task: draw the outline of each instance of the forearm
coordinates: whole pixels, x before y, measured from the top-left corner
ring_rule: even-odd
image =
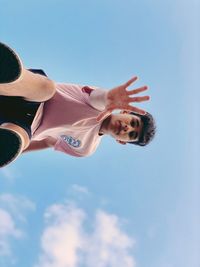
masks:
[[[40,150],[45,149],[50,147],[51,146],[47,146],[44,142],[36,141],[32,141],[28,147],[23,151],[23,153],[27,152]]]

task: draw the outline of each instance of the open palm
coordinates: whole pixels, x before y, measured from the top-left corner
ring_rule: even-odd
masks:
[[[148,96],[132,96],[147,90],[148,88],[149,87],[145,86],[135,89],[128,91],[127,89],[131,84],[137,80],[137,77],[133,77],[133,78],[126,82],[126,83],[112,89],[108,92],[107,97],[107,103],[104,111],[101,112],[97,118],[97,122],[102,120],[110,114],[113,110],[118,109],[135,112],[139,114],[144,115],[146,112],[143,110],[133,106],[129,104],[132,104],[130,103],[147,101],[151,98]]]

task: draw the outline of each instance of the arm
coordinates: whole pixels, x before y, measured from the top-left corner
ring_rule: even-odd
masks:
[[[131,103],[147,101],[151,98],[148,96],[139,96],[133,97],[131,96],[142,92],[147,90],[148,88],[147,86],[143,86],[136,89],[133,89],[128,91],[127,89],[131,84],[137,80],[137,77],[134,77],[128,81],[127,82],[108,91],[106,98],[105,109],[101,112],[97,118],[97,121],[101,121],[106,117],[112,113],[112,111],[118,109],[137,113],[143,115],[147,114],[146,113],[143,109],[138,108],[134,106],[130,105]]]
[[[82,88],[83,92],[86,92],[89,96],[89,100],[91,105],[97,109],[101,111],[102,111],[97,118],[97,121],[101,121],[107,116],[112,113],[113,110],[118,109],[135,112],[139,114],[144,115],[146,112],[143,110],[134,106],[130,105],[131,103],[136,102],[141,102],[146,101],[150,99],[149,96],[133,97],[131,96],[149,89],[147,88],[149,87],[145,86],[139,88],[128,91],[127,89],[131,84],[137,80],[137,77],[133,77],[133,78],[124,84],[123,84],[108,91],[107,91],[100,89],[93,89],[87,86],[86,86]]]
[[[41,140],[42,141],[31,141],[30,144],[23,152],[24,154],[24,152],[35,151],[49,148],[54,146],[56,142],[56,139],[52,138],[49,137],[49,138]]]
[[[103,111],[105,109],[107,96],[108,93],[109,92],[102,89],[90,87],[88,86],[84,86],[82,89],[83,92],[88,94],[89,96],[89,101],[90,105],[94,107],[94,108],[100,110],[98,111]]]

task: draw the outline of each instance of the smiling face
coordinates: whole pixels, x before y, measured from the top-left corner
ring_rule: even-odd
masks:
[[[108,134],[114,138],[121,143],[131,142],[136,141],[139,139],[141,131],[143,126],[140,117],[125,112],[118,114],[111,114],[102,124],[102,126],[100,130],[103,134]]]

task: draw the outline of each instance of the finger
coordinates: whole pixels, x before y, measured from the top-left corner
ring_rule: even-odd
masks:
[[[139,78],[136,76],[134,77],[128,81],[124,84],[126,88],[127,87],[129,86],[134,82]]]
[[[129,98],[128,102],[130,103],[131,102],[138,102],[149,101],[150,99],[150,97],[148,96],[143,96],[141,97],[135,97]]]
[[[148,86],[144,86],[142,87],[128,91],[127,90],[128,95],[137,94],[141,92],[143,92],[147,90],[148,88]]]
[[[123,104],[123,106],[122,104],[120,108],[117,109],[119,109],[129,111],[137,112],[138,113],[144,115],[142,114],[146,114],[146,112],[144,110],[134,106],[127,104]]]
[[[136,107],[130,106],[126,106],[128,107],[123,110],[131,111],[137,113],[141,115],[145,115],[146,113],[146,111],[142,109]]]

